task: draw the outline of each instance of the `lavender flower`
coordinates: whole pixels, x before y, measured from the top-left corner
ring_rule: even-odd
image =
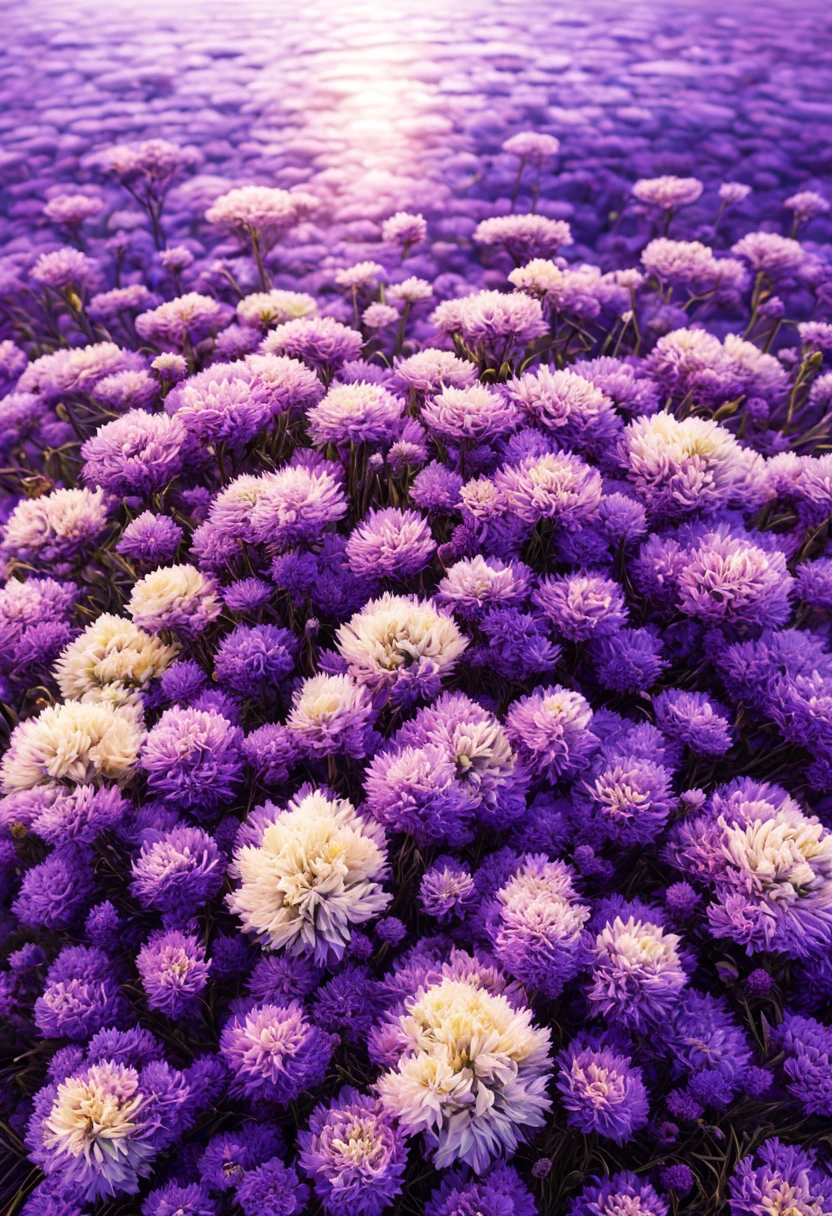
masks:
[[[589,729],[592,711],[583,696],[556,684],[522,697],[513,703],[506,717],[506,733],[516,748],[521,761],[537,776],[544,776],[551,781],[572,777],[586,766],[599,741]]]
[[[559,1058],[559,1077],[557,1085],[569,1124],[585,1134],[595,1132],[620,1144],[628,1142],[647,1122],[649,1110],[646,1090],[643,1083],[641,1069],[632,1067],[629,1059],[606,1048],[595,1047],[578,1039]]]
[[[132,866],[131,892],[145,908],[156,907],[168,923],[183,924],[217,894],[222,882],[224,863],[213,839],[200,828],[180,826],[146,841]]]
[[[184,934],[174,928],[151,936],[136,956],[136,964],[150,1009],[158,1010],[175,1019],[180,1019],[193,1011],[197,999],[208,983],[211,964],[206,962],[205,949],[194,934]]]
[[[668,1216],[669,1208],[666,1200],[660,1197],[649,1182],[641,1180],[629,1171],[622,1171],[602,1180],[598,1178],[593,1178],[571,1202],[568,1216],[616,1216],[624,1212],[646,1216]]]
[[[221,715],[210,710],[174,707],[165,711],[157,724],[146,737],[141,756],[141,765],[147,776],[148,788],[172,806],[188,810],[197,815],[210,815],[224,802],[230,800],[242,774],[242,732]]]
[[[657,723],[665,734],[686,744],[694,753],[709,756],[722,755],[730,749],[733,741],[730,721],[727,710],[717,702],[713,702],[706,694],[673,689],[667,689],[657,696],[653,702]]]
[[[220,1036],[220,1051],[232,1074],[230,1093],[234,1096],[260,1100],[283,1106],[297,1098],[302,1091],[316,1087],[322,1082],[333,1051],[333,1039],[306,1019],[301,1004],[293,1001],[283,1006],[267,1004],[253,1006],[246,1014],[238,1014],[227,1023]]]
[[[353,531],[347,543],[346,555],[350,568],[355,575],[380,579],[389,578],[405,581],[423,569],[428,563],[436,547],[427,523],[418,512],[410,510],[403,511],[394,508],[368,512],[366,520]]]

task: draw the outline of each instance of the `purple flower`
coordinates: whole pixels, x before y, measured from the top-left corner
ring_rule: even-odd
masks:
[[[419,901],[422,909],[426,914],[435,918],[441,923],[454,917],[463,918],[476,901],[476,888],[470,871],[467,866],[452,858],[443,856],[438,858],[426,871],[421,880],[419,891]]]
[[[617,916],[597,934],[592,954],[592,966],[587,996],[595,1010],[609,1020],[643,1033],[665,1019],[679,1000],[683,989],[688,981],[677,949],[681,938],[664,930],[661,925],[630,916],[626,921]]]
[[[313,1182],[315,1192],[329,1216],[378,1216],[402,1191],[402,1181],[407,1159],[407,1145],[404,1135],[384,1112],[380,1102],[347,1086],[327,1106],[318,1105],[312,1114],[308,1131],[299,1132],[299,1163]]]
[[[666,1200],[660,1197],[649,1182],[641,1180],[629,1171],[623,1171],[603,1179],[595,1178],[586,1184],[576,1198],[571,1201],[568,1216],[621,1216],[625,1213],[634,1216],[668,1216],[669,1207]]]
[[[647,691],[657,680],[668,664],[662,657],[663,644],[657,630],[650,626],[638,629],[624,629],[609,636],[603,636],[594,641],[590,653],[596,677],[603,688],[618,692],[638,693]]]
[[[672,775],[664,766],[642,757],[613,755],[609,760],[603,750],[590,778],[584,782],[585,796],[590,806],[594,825],[603,836],[625,845],[648,844],[659,836],[668,818],[673,802],[671,783]]]
[[[211,963],[206,961],[204,945],[192,934],[184,934],[174,928],[151,936],[138,953],[136,964],[150,1009],[159,1010],[172,1018],[179,1019],[193,1012],[198,996],[207,986]]]
[[[282,1136],[275,1125],[248,1122],[236,1131],[217,1134],[210,1139],[198,1162],[199,1176],[211,1191],[227,1192],[238,1186],[248,1173],[272,1158],[283,1149]]]
[[[125,1004],[108,958],[99,949],[83,946],[65,946],[48,970],[44,990],[35,1003],[34,1021],[44,1038],[67,1038],[83,1043],[103,1027],[124,1019]]]
[[[142,568],[151,568],[171,562],[184,535],[182,528],[166,515],[157,515],[145,510],[125,527],[115,549]]]
[[[172,707],[164,712],[158,723],[148,735],[143,746],[140,763],[147,776],[148,788],[167,803],[197,815],[210,816],[225,802],[230,801],[242,777],[243,765],[241,746],[243,739],[242,732],[218,713],[190,708]]]
[[[217,1205],[199,1183],[180,1184],[175,1182],[169,1182],[162,1187],[154,1190],[149,1193],[141,1208],[142,1216],[216,1216]]]
[[[262,782],[267,786],[283,784],[288,778],[289,772],[299,758],[303,750],[303,742],[296,732],[285,726],[278,724],[267,724],[249,733],[243,742],[242,749],[246,762]]]
[[[729,750],[733,742],[731,724],[728,711],[717,702],[712,701],[707,694],[676,689],[667,689],[654,698],[653,705],[657,723],[665,734],[686,744],[695,754],[709,756],[721,756]]]
[[[313,1003],[313,1016],[316,1023],[328,1032],[339,1036],[342,1041],[354,1047],[361,1047],[366,1044],[370,1032],[381,1011],[382,1005],[378,986],[370,977],[366,968],[347,963],[343,970],[318,990]]]
[[[428,523],[417,511],[392,508],[380,510],[371,510],[362,524],[355,528],[347,541],[346,556],[350,569],[356,576],[406,581],[426,567],[436,548]]]
[[[641,1069],[632,1067],[630,1059],[605,1048],[587,1044],[579,1038],[559,1057],[559,1078],[556,1085],[567,1113],[567,1122],[585,1134],[595,1132],[620,1144],[626,1143],[647,1123],[649,1111],[647,1092],[643,1083]]]
[[[264,353],[284,355],[300,360],[317,371],[329,375],[347,360],[358,358],[363,344],[361,334],[329,317],[316,317],[292,320],[278,326],[266,337],[261,348]]]
[[[612,580],[596,574],[583,572],[564,576],[543,578],[532,596],[533,601],[566,639],[579,642],[617,632],[627,619],[627,609],[621,586]]]
[[[265,474],[260,480],[250,515],[251,539],[271,552],[279,552],[299,543],[308,543],[319,538],[326,527],[338,521],[346,514],[347,504],[338,472],[330,462],[290,465],[275,473]]]
[[[294,1168],[286,1167],[277,1156],[247,1172],[235,1188],[235,1197],[245,1216],[297,1216],[305,1210],[309,1197],[309,1187],[300,1181]]]
[[[217,894],[222,883],[225,863],[213,839],[200,828],[180,826],[171,831],[155,834],[143,844],[139,855],[132,865],[131,892],[145,908],[154,907],[161,911],[167,923],[183,924]]]
[[[601,500],[602,486],[600,474],[572,453],[562,452],[529,457],[514,466],[506,465],[495,474],[495,484],[502,493],[509,508],[521,521],[532,525],[541,520],[551,520],[559,527],[570,528],[595,515]]]
[[[220,685],[243,697],[264,699],[285,681],[294,667],[297,644],[295,636],[288,630],[271,625],[248,626],[240,624],[219,643],[214,662],[215,678]]]
[[[445,1174],[440,1184],[431,1194],[425,1206],[425,1216],[467,1216],[477,1212],[484,1216],[537,1216],[537,1210],[533,1196],[515,1169],[504,1162],[496,1162],[479,1179],[466,1176],[468,1171],[452,1170]]]
[[[782,1024],[774,1031],[775,1037],[785,1055],[783,1069],[788,1079],[788,1089],[806,1114],[828,1117],[832,1114],[832,1028],[824,1025],[813,1018],[787,1013]]]
[[[692,1189],[696,1181],[694,1173],[686,1163],[675,1163],[661,1170],[660,1177],[662,1186],[666,1190],[673,1190],[678,1195],[685,1195]]]
[[[104,425],[83,445],[81,453],[84,463],[82,477],[85,483],[121,496],[134,495],[149,496],[163,489],[181,470],[185,456],[186,432],[177,419],[161,414],[149,414],[139,409],[133,409],[122,417]]]
[[[220,1038],[220,1051],[232,1074],[230,1093],[235,1096],[286,1106],[304,1091],[322,1084],[336,1040],[307,1020],[302,1006],[296,1000],[283,1005],[266,1004],[253,1006],[248,1012],[236,1015],[225,1025]]]
[[[25,926],[50,930],[67,930],[75,924],[91,901],[94,889],[94,881],[87,852],[75,845],[68,845],[55,850],[44,860],[26,872],[18,895],[11,909]]]
[[[513,702],[506,717],[506,734],[515,747],[521,760],[533,774],[554,781],[571,778],[586,767],[599,741],[589,728],[593,713],[584,697],[559,685],[540,689]]]
[[[774,1136],[765,1142],[755,1154],[749,1155],[740,1160],[728,1184],[729,1197],[728,1201],[731,1216],[765,1216],[777,1207],[787,1205],[795,1212],[822,1213],[832,1209],[832,1178],[817,1166],[814,1152],[792,1145],[786,1145]]]

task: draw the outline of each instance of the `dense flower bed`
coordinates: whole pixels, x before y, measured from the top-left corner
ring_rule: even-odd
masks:
[[[30,1216],[141,1212],[143,1216],[377,1216],[385,1210],[434,1216],[663,1216],[680,1211],[830,1216],[829,1127],[832,1110],[832,744],[831,559],[832,273],[825,194],[804,180],[758,229],[751,183],[664,173],[639,179],[592,257],[546,194],[559,175],[558,138],[522,128],[503,143],[499,163],[509,187],[470,224],[399,210],[361,228],[360,243],[316,247],[329,203],[312,189],[240,184],[182,210],[201,153],[160,139],[95,151],[74,188],[54,182],[38,212],[36,241],[16,245],[2,262],[0,675],[7,740],[0,771],[2,1201]],[[298,282],[291,256],[321,261]]]

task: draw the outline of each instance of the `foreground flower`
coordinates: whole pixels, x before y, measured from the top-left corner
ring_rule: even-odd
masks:
[[[202,633],[221,611],[221,603],[211,582],[192,565],[162,567],[141,578],[134,586],[126,609],[136,624],[152,633],[170,631],[184,638],[192,638]]]
[[[240,918],[244,930],[255,935],[264,948],[312,955],[317,963],[326,964],[342,958],[353,927],[381,914],[393,898],[382,890],[379,881],[385,877],[387,863],[383,828],[358,816],[350,803],[307,788],[282,812],[273,807],[262,813],[255,843],[242,846],[234,855],[234,870],[241,883],[227,898],[228,908]]]
[[[576,1041],[561,1055],[558,1088],[562,1102],[568,1113],[568,1122],[587,1135],[594,1131],[620,1144],[626,1143],[647,1123],[649,1107],[640,1069],[632,1067],[628,1058],[605,1048],[598,1048]]]
[[[142,690],[149,681],[160,676],[172,663],[178,651],[177,645],[167,645],[146,633],[127,620],[110,614],[103,614],[63,651],[55,665],[54,676],[65,699],[89,702],[109,701],[115,704],[140,704]]]
[[[383,1075],[377,1084],[383,1105],[410,1136],[422,1132],[437,1168],[444,1168],[459,1160],[481,1172],[497,1155],[514,1152],[525,1133],[543,1125],[551,1103],[545,1092],[552,1066],[549,1052],[550,1030],[535,1027],[529,1009],[514,1009],[504,996],[492,995],[472,981],[447,979],[418,993],[398,1020],[400,1046],[398,1066]]]
[[[46,707],[38,717],[20,723],[13,732],[0,769],[3,792],[11,793],[54,781],[85,783],[100,778],[121,782],[129,778],[135,765],[144,734],[140,713],[133,706],[115,706],[109,702],[89,704],[71,701],[65,704]]]
[[[267,1004],[254,1006],[247,1013],[237,1015],[226,1024],[220,1039],[220,1050],[233,1076],[231,1095],[285,1105],[297,1098],[301,1092],[319,1085],[324,1077],[336,1040],[309,1022],[300,1003],[293,1001],[285,1006]]]

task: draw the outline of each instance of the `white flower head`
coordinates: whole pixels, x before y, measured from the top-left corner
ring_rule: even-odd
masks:
[[[67,646],[57,660],[53,674],[65,699],[88,702],[109,701],[115,704],[141,704],[141,689],[152,679],[158,677],[173,661],[179,649],[176,644],[168,645],[146,633],[130,621],[111,614],[103,614],[74,641]]]
[[[69,781],[82,784],[101,778],[117,781],[127,781],[134,768],[145,732],[140,712],[136,706],[115,706],[109,702],[89,703],[70,701],[64,704],[47,707],[35,718],[24,721],[15,728],[0,769],[3,793],[12,793],[54,781]]]

